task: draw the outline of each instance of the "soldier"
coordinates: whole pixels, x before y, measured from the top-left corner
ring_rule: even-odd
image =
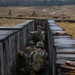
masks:
[[[34,45],[34,43],[35,42],[31,41],[29,42],[29,46],[26,47],[25,53],[29,55],[30,53],[36,49]]]
[[[19,53],[18,51],[19,55],[20,55],[26,60],[21,64],[23,64],[23,68],[21,68],[21,72],[24,73],[28,73],[30,71],[29,68],[29,54],[33,51],[35,50],[34,43],[33,41],[30,41],[28,46],[26,47],[25,51],[20,51],[19,49]]]
[[[29,55],[30,53],[36,49],[34,45],[34,42],[32,41],[30,41],[28,46],[26,47],[25,51],[19,51],[21,50],[18,51],[19,55],[23,56],[24,57],[30,56]]]
[[[45,32],[42,30],[40,24],[39,26],[38,24],[37,29],[36,31],[28,32],[31,34],[35,34],[35,37],[33,37],[37,40],[35,40],[36,42],[40,41],[44,41],[45,39]]]
[[[44,48],[44,43],[40,41],[36,44],[37,49],[36,50],[31,52],[29,56],[30,59],[29,64],[31,67],[31,71],[30,75],[37,75],[35,74],[40,75],[42,73],[44,73],[44,70],[46,66],[45,67],[45,62],[47,62],[46,57],[47,59],[48,54],[47,53],[43,48]]]

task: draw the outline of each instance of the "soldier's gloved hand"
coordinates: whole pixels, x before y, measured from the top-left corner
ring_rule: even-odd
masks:
[[[20,50],[18,50],[18,54],[22,56],[23,56],[23,54],[24,52]]]

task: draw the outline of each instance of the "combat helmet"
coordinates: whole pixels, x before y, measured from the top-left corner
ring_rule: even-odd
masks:
[[[35,42],[31,41],[30,40],[29,45],[34,45],[34,43]]]
[[[36,27],[41,29],[41,26],[39,25]]]
[[[39,47],[44,48],[44,43],[42,41],[38,41],[40,42],[37,42],[36,47]]]

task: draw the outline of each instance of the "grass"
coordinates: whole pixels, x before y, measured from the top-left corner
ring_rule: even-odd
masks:
[[[10,26],[8,27],[15,26],[17,24],[19,24],[26,21],[27,20],[21,19],[12,19],[0,18],[0,26]],[[57,24],[66,30],[68,34],[71,34],[75,39],[75,23],[62,22],[58,23],[57,21]]]
[[[40,17],[48,18],[46,17],[51,18],[57,16],[61,18],[64,17],[65,17],[67,20],[69,16],[71,20],[72,19],[75,20],[75,5],[67,5],[65,6],[38,6],[24,7],[0,7],[0,17],[6,17],[10,15],[8,15],[9,11],[10,10],[11,10],[12,16],[15,17],[19,17],[20,16],[25,18],[26,17],[33,17],[31,16],[33,11],[35,11],[37,16]]]
[[[0,18],[0,26],[11,26],[9,27],[14,26],[17,24],[19,24],[26,21],[27,20],[21,19],[10,19]]]
[[[58,24],[58,25],[66,30],[69,35],[70,33],[73,37],[74,39],[75,37],[75,23],[62,22],[56,24]]]
[[[75,20],[75,5],[71,6],[72,5],[68,6],[60,6],[62,7],[58,6],[53,6],[49,7],[51,6],[47,7],[49,6],[45,7],[37,7],[39,6],[33,7],[0,7],[0,17],[7,17],[8,15],[9,10],[11,10],[13,18],[14,17],[22,16],[22,18],[33,18],[31,15],[33,10],[34,11],[35,11],[37,15],[37,18],[41,18],[45,19],[43,18],[47,19],[52,17],[53,16],[58,16],[56,15],[61,16],[63,15],[61,14],[65,14],[67,16],[72,17],[69,19],[73,20],[71,19]],[[27,20],[21,19],[10,19],[0,18],[0,26],[15,26],[15,25],[23,22]],[[75,30],[75,24],[74,23],[62,22],[61,23],[57,23],[58,25],[64,28],[67,32],[67,33],[71,34],[75,39],[75,32],[74,34]],[[53,13],[55,14],[50,14]]]

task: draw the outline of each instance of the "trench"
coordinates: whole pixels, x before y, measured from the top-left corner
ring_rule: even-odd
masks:
[[[46,38],[44,42],[44,51],[45,49],[48,54],[48,56],[46,60],[49,62],[49,58],[50,60],[49,56],[49,52],[48,49],[49,51],[48,42],[48,37],[47,30],[48,32],[47,28],[48,30],[47,26],[48,28],[47,23],[45,23],[46,22],[48,21],[43,22],[45,21],[42,20],[41,22],[42,22],[44,26],[44,30],[46,31],[45,36],[46,34],[45,38]],[[18,68],[17,72],[18,70],[17,75],[30,75],[29,72],[25,74],[22,74],[20,71],[20,70],[23,66],[24,64],[22,63],[26,61],[25,60],[22,56],[18,55],[18,62],[17,60],[18,64]],[[47,66],[45,70],[41,71],[41,75],[50,75],[50,66]],[[35,24],[34,30],[36,30],[36,27],[38,24],[36,21]],[[32,40],[31,38],[32,42],[34,38],[35,40],[35,38],[32,37],[34,36],[30,37],[33,38]],[[27,43],[28,45],[28,42]]]
[[[48,56],[47,59],[49,63],[45,70],[44,69],[44,74],[42,73],[44,75],[56,75],[55,72],[56,74],[56,69],[54,63],[56,58],[56,54],[54,48],[53,36],[49,26],[49,24],[48,20],[44,19],[36,19],[32,20],[28,20],[28,21],[21,24],[15,26],[11,28],[7,27],[8,28],[4,27],[0,28],[0,53],[1,51],[0,56],[1,54],[0,59],[0,75],[20,75],[21,73],[20,74],[20,69],[24,67],[23,61],[24,63],[25,61],[25,59],[21,56],[18,54],[18,50],[20,50],[24,51],[29,41],[32,40],[33,36],[30,36],[27,32],[27,30],[32,31],[36,30],[37,26],[38,24],[39,26],[39,23],[43,25],[44,27],[45,32],[46,30],[46,35],[45,39],[46,38],[44,42],[45,46],[44,49],[48,52]],[[23,75],[27,75],[29,74],[25,74]]]

